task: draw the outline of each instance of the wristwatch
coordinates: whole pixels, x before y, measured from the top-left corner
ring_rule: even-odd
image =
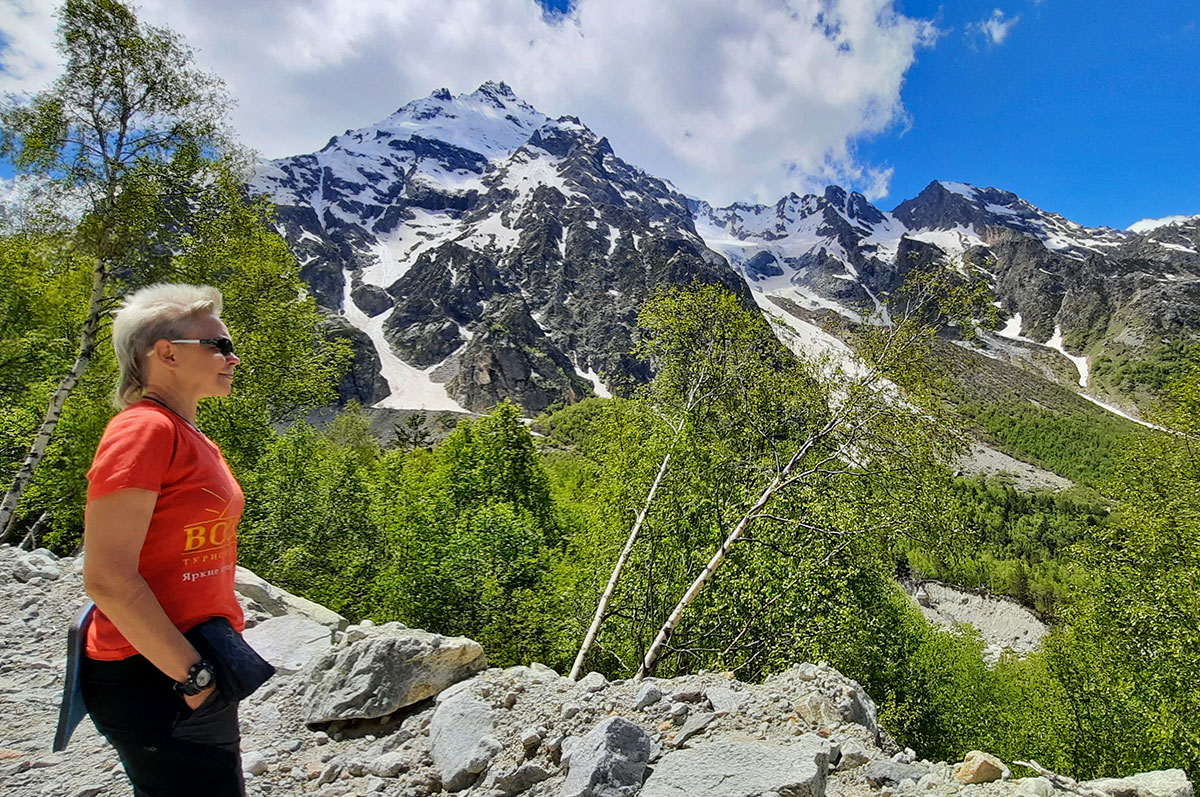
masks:
[[[213,684],[215,677],[212,665],[206,660],[202,659],[191,666],[186,680],[182,682],[175,682],[172,687],[180,696],[192,696],[198,694]]]

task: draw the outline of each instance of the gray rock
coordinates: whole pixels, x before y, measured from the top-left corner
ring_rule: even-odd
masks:
[[[36,579],[42,579],[53,582],[61,577],[61,570],[52,558],[50,552],[33,551],[18,557],[11,572],[16,581],[26,583]]]
[[[536,762],[525,762],[511,772],[505,773],[496,778],[494,784],[495,788],[507,797],[513,795],[519,794],[527,790],[535,784],[548,779],[552,773],[541,764]]]
[[[242,755],[242,768],[244,772],[252,776],[259,776],[265,774],[268,769],[268,761],[262,752],[256,750],[247,752]]]
[[[871,752],[859,742],[853,739],[847,741],[841,745],[841,756],[838,762],[838,771],[845,771],[862,766],[871,760]]]
[[[285,615],[266,619],[243,633],[244,637],[257,652],[283,673],[298,672],[311,659],[328,651],[331,643],[331,629],[304,615]]]
[[[916,782],[926,773],[924,769],[911,764],[905,764],[888,760],[876,759],[866,764],[862,771],[862,775],[873,787],[895,786],[905,779],[909,779]]]
[[[664,756],[642,788],[639,797],[795,797],[823,797],[830,750],[824,741],[805,737],[791,744],[779,745],[764,742],[723,740],[692,749],[676,751]]]
[[[651,739],[641,727],[621,717],[612,717],[602,721],[571,747],[570,768],[561,790],[561,797],[633,797],[641,786],[652,748]]]
[[[676,735],[673,741],[677,747],[683,746],[686,742],[694,736],[704,731],[716,718],[715,714],[708,712],[700,712],[688,718]]]
[[[645,683],[639,690],[635,699],[634,708],[640,710],[656,703],[663,698],[662,690],[655,684],[651,683]]]
[[[1193,797],[1193,788],[1184,771],[1180,769],[1170,769],[1142,773],[1124,778],[1107,778],[1088,781],[1083,786],[1099,790],[1116,797]]]
[[[597,672],[590,672],[577,682],[577,687],[582,690],[588,692],[596,692],[605,688],[609,684],[603,675]]]
[[[399,774],[406,771],[412,766],[407,755],[398,751],[385,753],[375,758],[368,764],[367,769],[373,777],[394,778]]]
[[[438,704],[430,724],[430,739],[434,764],[441,776],[443,786],[448,793],[460,791],[473,784],[502,748],[493,736],[495,721],[490,707],[468,693],[461,693],[454,698]]]
[[[235,575],[235,592],[257,603],[274,616],[279,616],[300,614],[331,629],[339,631],[346,629],[348,622],[344,617],[323,606],[303,598],[291,594],[265,581],[249,570],[239,566]]]
[[[717,716],[740,713],[746,701],[746,696],[728,687],[715,686],[705,689],[704,694]]]
[[[302,675],[308,682],[304,694],[307,723],[380,717],[434,695],[484,669],[486,664],[482,649],[477,643],[464,637],[447,637],[416,629],[381,628],[348,646],[331,651],[311,661]]]
[[[1031,777],[1029,778],[1024,778],[1014,781],[1015,794],[1021,797],[1053,797],[1055,788],[1051,781],[1044,777]]]

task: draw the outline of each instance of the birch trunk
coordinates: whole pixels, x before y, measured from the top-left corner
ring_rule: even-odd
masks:
[[[758,513],[764,508],[783,482],[783,477],[779,476],[767,486],[751,509],[744,515],[685,593],[661,628],[646,655],[635,679],[640,681],[652,673],[667,641],[680,621],[682,614],[711,578],[717,567],[723,562],[732,546],[752,524]]]
[[[664,457],[641,510],[618,558],[589,628],[569,674],[570,680],[574,681],[579,677],[585,658],[595,640],[624,565],[630,554],[662,480],[667,470],[672,455],[669,450]]]
[[[91,361],[95,351],[100,323],[103,313],[103,302],[106,285],[106,271],[102,263],[98,263],[93,272],[93,283],[88,312],[81,335],[79,349],[73,365],[51,397],[46,415],[34,439],[30,449],[0,505],[0,543],[14,540],[17,533],[16,524],[17,516],[16,511],[21,497],[30,482],[60,419],[63,405]]]

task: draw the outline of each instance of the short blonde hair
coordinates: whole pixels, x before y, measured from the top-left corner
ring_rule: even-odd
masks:
[[[123,409],[141,399],[145,388],[145,358],[155,342],[161,339],[181,338],[187,334],[184,328],[186,320],[202,315],[220,316],[223,306],[222,294],[214,287],[185,284],[161,283],[142,288],[126,297],[124,304],[114,317],[112,329],[112,341],[119,367],[119,373],[114,402],[118,409]]]

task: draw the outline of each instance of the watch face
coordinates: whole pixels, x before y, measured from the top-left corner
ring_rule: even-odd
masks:
[[[198,671],[195,676],[195,684],[202,689],[206,688],[213,682],[213,671],[206,667]]]

